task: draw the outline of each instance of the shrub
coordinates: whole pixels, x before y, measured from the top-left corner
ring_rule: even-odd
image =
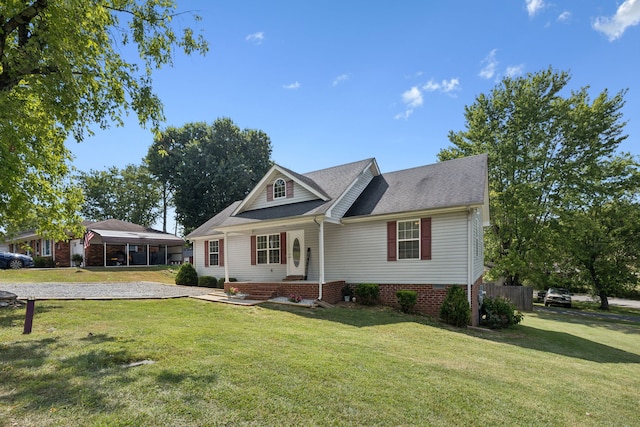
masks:
[[[342,289],[341,292],[343,297],[350,297],[352,292],[351,287],[349,284],[345,284]]]
[[[412,312],[417,302],[417,298],[418,294],[416,291],[410,290],[399,290],[395,293],[402,312],[407,313]]]
[[[192,264],[188,263],[183,263],[179,269],[174,282],[178,285],[185,285],[194,286],[198,285],[198,276],[196,271]]]
[[[218,280],[214,277],[210,276],[200,276],[198,279],[198,286],[203,287],[215,288],[218,284]]]
[[[463,327],[469,324],[471,320],[471,309],[468,302],[465,290],[459,286],[453,286],[448,289],[447,294],[440,308],[439,313],[440,318],[446,323],[459,327]]]
[[[55,263],[51,257],[43,257],[35,256],[37,257],[33,257],[34,265],[34,267],[41,268],[51,268],[55,267]]]
[[[492,329],[506,328],[520,323],[524,316],[516,310],[512,302],[505,298],[500,296],[493,298],[485,298],[480,308],[481,324],[485,325]]]
[[[380,290],[378,284],[357,284],[354,291],[356,298],[356,302],[365,305],[373,305],[377,304],[379,298]]]

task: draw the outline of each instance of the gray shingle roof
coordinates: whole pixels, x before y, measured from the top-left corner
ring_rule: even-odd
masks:
[[[349,217],[367,215],[375,215],[462,206],[479,205],[484,203],[487,174],[487,154],[446,161],[430,165],[388,173],[375,177],[344,216]]]
[[[487,169],[487,155],[478,155],[385,174],[375,177],[347,212],[344,217],[384,214],[483,204],[485,196]],[[371,158],[356,162],[302,174],[285,169],[298,179],[304,180],[306,184],[321,191],[329,197],[329,201],[316,200],[244,212],[231,216],[241,202],[237,201],[189,234],[187,238],[201,237],[213,234],[216,228],[245,224],[266,220],[299,216],[315,215],[325,213],[348,188],[358,175],[375,159]]]

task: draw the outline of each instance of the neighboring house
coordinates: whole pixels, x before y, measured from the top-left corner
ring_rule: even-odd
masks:
[[[488,175],[486,154],[389,173],[381,174],[375,159],[369,159],[304,174],[300,174],[278,165],[273,166],[245,198],[234,203],[189,234],[186,238],[193,243],[193,261],[198,274],[239,280],[234,285],[255,299],[295,293],[306,298],[317,298],[333,304],[342,298],[340,292],[344,284],[375,283],[380,285],[382,303],[396,305],[396,290],[414,289],[419,293],[416,309],[435,317],[449,286],[464,286],[475,313],[483,274],[483,226],[489,225]]]
[[[84,266],[132,266],[166,264],[181,264],[183,259],[182,253],[184,245],[184,240],[171,234],[165,233],[139,225],[119,220],[112,219],[98,222],[85,221],[81,224],[87,229],[83,238],[73,238],[66,242],[55,242],[51,240],[45,239],[33,232],[22,233],[14,238],[9,244],[11,252],[23,253],[38,257],[50,258],[55,266],[66,267],[73,265],[72,257],[75,253],[83,256]]]

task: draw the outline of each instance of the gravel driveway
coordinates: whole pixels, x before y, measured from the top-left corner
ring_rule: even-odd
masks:
[[[19,300],[33,298],[37,300],[56,299],[150,299],[175,298],[202,295],[208,294],[212,290],[207,288],[186,286],[170,285],[151,282],[125,282],[121,283],[36,283],[0,284],[0,290],[6,291],[16,294]]]

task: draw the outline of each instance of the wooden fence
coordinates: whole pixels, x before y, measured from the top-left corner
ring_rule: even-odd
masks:
[[[494,298],[497,296],[501,296],[507,298],[515,305],[518,310],[525,311],[533,311],[533,288],[526,286],[503,286],[492,283],[483,283],[485,293],[486,291],[485,297]]]

